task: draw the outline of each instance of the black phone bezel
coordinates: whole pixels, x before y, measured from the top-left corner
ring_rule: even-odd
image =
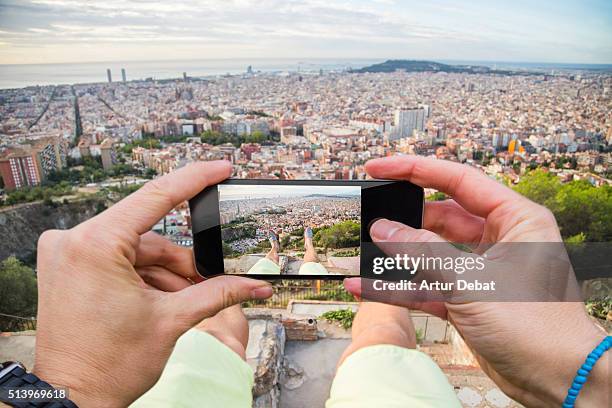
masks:
[[[348,277],[365,276],[363,272],[370,265],[373,257],[385,255],[374,245],[363,246],[363,243],[373,243],[369,233],[369,227],[376,219],[383,218],[403,223],[414,228],[422,228],[424,201],[424,192],[422,188],[407,181],[389,180],[286,180],[264,179],[229,179],[219,184],[250,185],[291,185],[334,186],[359,185],[361,189],[361,230],[360,275],[288,275],[230,274],[232,275],[267,280],[289,279],[296,280],[342,280]],[[208,187],[194,197],[189,202],[193,235],[193,253],[196,270],[205,279],[225,275],[222,248],[218,193],[217,184]]]

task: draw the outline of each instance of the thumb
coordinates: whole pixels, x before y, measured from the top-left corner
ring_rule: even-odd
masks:
[[[379,219],[370,227],[370,234],[374,242],[388,257],[405,259],[407,257],[421,262],[411,265],[417,271],[413,271],[410,280],[419,285],[419,289],[406,291],[385,290],[381,291],[374,288],[376,280],[364,280],[361,284],[361,293],[364,298],[404,306],[429,312],[441,316],[446,314],[445,308],[440,306],[449,297],[438,289],[421,288],[420,282],[437,282],[444,283],[455,282],[457,276],[452,269],[448,270],[442,267],[442,259],[455,259],[462,256],[462,252],[455,248],[448,242],[433,232],[423,229],[416,229],[401,223],[384,219]],[[408,277],[401,274],[392,279],[405,279]]]
[[[411,310],[418,310],[438,317],[442,319],[447,319],[447,310],[444,302],[425,302],[413,301],[408,297],[398,297],[386,296],[382,299],[374,299],[362,300],[365,301],[379,301],[383,303],[387,303],[405,307]],[[366,286],[365,291],[368,290],[367,285],[371,285],[371,283],[367,283],[368,279],[358,278],[348,278],[343,281],[346,291],[361,299],[362,295],[362,286]]]
[[[434,242],[445,243],[447,242],[434,233],[424,229],[416,229],[401,223],[384,219],[379,219],[370,227],[370,234],[375,242],[387,242],[391,243],[412,242],[419,243]]]
[[[234,276],[219,276],[191,286],[177,292],[168,293],[167,303],[170,316],[182,331],[186,331],[205,319],[230,306],[250,300],[265,299],[273,295],[273,288],[269,282]]]

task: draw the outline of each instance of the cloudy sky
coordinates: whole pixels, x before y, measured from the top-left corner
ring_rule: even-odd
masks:
[[[0,64],[111,61],[236,58],[398,58],[589,63],[612,63],[612,1],[608,0],[416,0],[174,0],[154,1],[132,0],[0,0]]]
[[[298,197],[313,194],[337,195],[352,196],[360,195],[361,191],[361,186],[305,186],[283,185],[265,185],[263,189],[261,185],[256,186],[244,185],[221,184],[218,186],[219,192],[219,201],[249,198],[251,199],[258,198],[289,197]]]

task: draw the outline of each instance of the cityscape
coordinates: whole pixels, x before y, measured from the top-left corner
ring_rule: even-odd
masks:
[[[529,170],[542,167],[562,181],[585,180],[594,186],[609,185],[612,135],[612,74],[604,71],[490,71],[450,72],[407,72],[404,68],[389,72],[370,72],[366,67],[356,72],[348,69],[293,72],[261,72],[248,65],[242,74],[192,78],[185,72],[175,80],[127,80],[125,68],[115,77],[109,69],[106,82],[0,90],[0,171],[2,175],[5,204],[12,204],[11,196],[23,189],[51,186],[67,179],[71,183],[61,195],[93,194],[108,186],[137,186],[154,175],[162,175],[196,160],[227,159],[234,165],[233,177],[249,179],[323,179],[344,180],[365,179],[364,163],[369,159],[397,154],[415,154],[466,163],[510,185],[518,183]],[[190,245],[186,207],[173,215],[172,223],[158,226],[159,231],[178,224],[176,241]],[[77,170],[82,177],[73,177]]]
[[[306,227],[321,229],[347,221],[353,221],[360,223],[361,216],[360,187],[290,186],[276,186],[264,185],[261,189],[245,186],[219,185],[219,202],[223,241],[228,244],[235,253],[243,254],[248,252],[269,239],[271,230],[281,238],[292,235],[299,239]],[[288,238],[285,243],[290,243]]]
[[[612,230],[612,8],[610,0],[514,2],[501,1],[295,0],[0,0],[0,364],[0,383],[61,384],[76,405],[152,405],[199,405],[294,408],[343,405],[428,405],[509,408],[547,405],[566,406],[594,404],[605,389],[606,341],[594,341],[612,332],[612,284],[608,263]],[[525,302],[432,302],[449,275],[442,273],[401,275],[385,262],[403,256],[380,242],[416,242],[425,260],[430,247],[449,248],[466,262],[487,257],[485,265],[510,271],[498,285],[526,298]],[[401,177],[424,186],[423,229],[412,229],[378,218],[367,227],[372,243],[362,244],[361,201],[361,182],[371,177]],[[520,278],[524,275],[546,284],[546,267],[562,269],[561,289],[580,288],[580,302],[559,295],[529,302],[537,288]],[[218,215],[193,222],[187,195],[209,198],[191,205],[199,211],[218,192]],[[369,297],[367,280],[370,265],[391,297]],[[537,256],[512,258],[502,246],[533,247]],[[400,289],[406,277],[427,285],[413,295]],[[181,395],[172,391],[186,373],[192,381]],[[222,163],[185,169],[190,163],[228,160],[231,172]],[[550,360],[547,343],[568,358]],[[72,361],[82,378],[60,369]],[[371,256],[369,245],[377,245],[388,257]],[[218,169],[214,175],[201,175],[199,168]],[[376,206],[396,207],[378,196]],[[220,184],[196,192],[212,179]],[[369,161],[403,155],[403,160]],[[531,381],[535,367],[542,381]],[[114,378],[103,375],[112,365]]]

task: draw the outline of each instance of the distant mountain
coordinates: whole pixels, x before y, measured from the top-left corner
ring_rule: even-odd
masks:
[[[356,198],[360,195],[358,194],[353,195],[347,194],[322,194],[318,193],[314,194],[310,194],[303,197],[310,198]]]
[[[451,65],[430,61],[408,60],[386,60],[388,61],[351,71],[358,73],[390,73],[399,70],[403,70],[407,72],[437,72],[460,73],[498,73],[509,74],[509,71],[495,71],[485,66],[457,65]]]

